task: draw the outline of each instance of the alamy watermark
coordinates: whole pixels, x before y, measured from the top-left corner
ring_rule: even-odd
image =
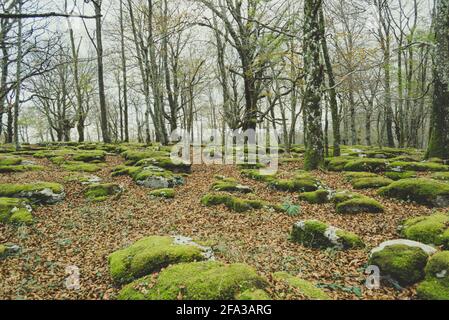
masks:
[[[197,137],[190,132],[183,130],[176,130],[171,135],[171,141],[177,142],[173,147],[171,151],[171,159],[173,163],[203,164],[208,165],[232,165],[236,164],[257,165],[262,164],[259,168],[261,174],[267,175],[276,173],[278,169],[279,158],[279,154],[278,136],[275,131],[270,131],[262,129],[234,130],[221,130],[207,129],[202,132],[201,137]]]

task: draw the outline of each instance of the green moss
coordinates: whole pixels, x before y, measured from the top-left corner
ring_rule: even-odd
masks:
[[[350,192],[346,190],[342,191],[338,191],[334,194],[332,196],[332,201],[337,204],[343,202],[353,199],[358,198],[364,197],[363,195],[356,193]]]
[[[128,175],[132,177],[135,175],[139,172],[143,170],[141,167],[131,166],[120,165],[115,167],[112,170],[112,176],[117,176]]]
[[[66,162],[66,158],[62,156],[57,156],[53,157],[49,159],[50,161],[51,162],[56,165],[62,165]]]
[[[413,201],[420,204],[438,207],[444,207],[449,205],[449,185],[445,183],[430,179],[421,178],[419,179],[405,179],[394,182],[386,187],[379,189],[378,193],[385,197],[395,198],[408,201]]]
[[[339,249],[354,249],[363,247],[364,245],[361,239],[356,235],[352,233],[329,226],[327,224],[317,220],[306,220],[294,224],[290,237],[292,241],[303,245],[307,247],[318,248],[326,248],[331,247]]]
[[[150,196],[155,197],[160,197],[168,199],[171,199],[175,197],[175,193],[174,189],[170,188],[162,188],[164,189],[159,189],[149,192]]]
[[[118,194],[122,193],[123,190],[121,186],[116,184],[110,183],[107,183],[103,184],[93,184],[88,187],[85,191],[85,196],[89,199],[93,201],[103,201],[112,196],[118,195]]]
[[[35,192],[42,191],[48,189],[57,194],[63,193],[63,186],[57,183],[41,182],[26,184],[0,184],[0,197],[8,197],[21,198],[20,194],[30,192]]]
[[[354,157],[343,156],[339,157],[329,158],[325,159],[325,164],[326,168],[330,171],[343,171],[344,168],[346,164],[356,159],[358,159]]]
[[[393,180],[387,178],[381,177],[372,177],[370,178],[361,178],[355,179],[352,181],[352,185],[355,189],[359,189],[376,188],[387,186],[393,182]]]
[[[0,159],[0,165],[1,167],[6,166],[20,165],[24,159],[23,158],[13,157],[7,157],[1,156]]]
[[[359,160],[354,160],[347,163],[346,164],[343,169],[345,171],[366,172],[381,172],[385,171],[387,167],[387,163],[385,160],[379,159],[357,159]]]
[[[44,167],[35,165],[9,165],[7,166],[0,166],[0,173],[14,173],[32,171],[39,171],[44,170]]]
[[[350,181],[357,179],[364,178],[371,178],[380,177],[377,174],[369,172],[345,172],[345,174],[344,174],[347,180]]]
[[[6,256],[7,254],[7,249],[5,245],[1,245],[0,243],[0,259]]]
[[[0,198],[0,223],[10,223],[25,224],[29,224],[33,222],[33,218],[31,214],[28,209],[28,201],[23,199],[11,198]]]
[[[155,282],[151,276],[140,279],[124,287],[120,292],[118,296],[118,300],[177,300],[181,299],[190,300],[229,300],[236,299],[240,293],[253,289],[264,289],[267,285],[266,281],[258,275],[254,269],[244,264],[232,264],[228,265],[218,262],[206,262],[184,263],[171,266],[160,272]]]
[[[396,181],[399,180],[412,178],[416,178],[417,176],[415,171],[408,171],[398,172],[393,171],[389,172],[386,172],[385,175],[388,178]]]
[[[321,289],[317,287],[312,283],[310,282],[294,276],[286,272],[277,272],[273,274],[273,279],[287,283],[290,286],[297,290],[309,300],[330,300],[330,297]]]
[[[258,181],[269,182],[275,180],[275,175],[266,175],[261,173],[260,170],[246,169],[247,170],[242,170],[239,172],[243,175],[242,176]]]
[[[443,245],[447,248],[449,248],[449,214],[437,213],[430,216],[423,216],[409,219],[405,221],[400,232],[405,238],[428,244],[432,244],[438,246]]]
[[[354,198],[341,202],[336,205],[336,213],[346,213],[350,214],[361,213],[380,213],[384,211],[383,206],[377,201],[368,197],[361,196],[363,197],[358,197]]]
[[[449,300],[449,251],[443,251],[435,254],[430,258],[425,269],[425,281],[420,284],[417,289],[417,294],[418,298],[426,300]]]
[[[292,179],[284,179],[274,180],[269,183],[271,187],[277,190],[291,192],[310,192],[318,190],[319,186],[319,181],[313,178],[309,177],[296,177]]]
[[[312,204],[321,204],[329,202],[329,192],[326,190],[321,189],[316,191],[310,192],[306,192],[299,194],[299,199],[308,202]]]
[[[62,168],[67,171],[76,172],[84,172],[93,173],[101,170],[101,166],[97,164],[81,162],[74,161],[70,161],[65,164],[62,165]]]
[[[168,265],[183,262],[188,262],[204,260],[201,249],[195,246],[189,245],[181,245],[173,244],[173,240],[171,237],[157,236],[151,236],[140,240],[128,247],[117,251],[111,254],[108,259],[109,265],[109,270],[113,279],[117,283],[128,283],[140,277],[150,274],[168,266]]]
[[[207,194],[201,198],[201,203],[206,206],[211,206],[224,204],[228,209],[238,212],[243,212],[255,209],[260,209],[264,207],[268,207],[269,205],[268,203],[258,200],[244,199],[235,197],[228,194]]]
[[[378,266],[382,275],[389,276],[403,286],[411,285],[420,281],[424,278],[424,270],[429,256],[419,247],[412,247],[405,245],[394,245],[383,248],[383,250],[372,253],[368,264]]]
[[[75,161],[86,162],[105,162],[106,152],[99,150],[91,150],[93,151],[79,153],[75,154],[72,159]]]
[[[145,167],[151,166],[155,166],[168,170],[175,172],[180,172],[189,173],[191,170],[191,165],[186,163],[181,162],[179,163],[174,163],[170,157],[163,157],[160,156],[156,157],[148,158],[140,160],[136,163],[136,166]]]
[[[434,179],[444,181],[449,181],[449,172],[436,172],[438,173],[433,173],[431,177]]]
[[[40,158],[44,158],[63,157],[67,157],[72,156],[78,152],[72,149],[59,149],[57,150],[42,150],[37,152],[33,154],[33,157]]]
[[[261,289],[248,289],[241,293],[236,296],[237,301],[238,300],[248,300],[246,301],[253,300],[261,301],[266,300],[271,300],[271,298],[267,292]]]
[[[449,170],[449,166],[444,165],[432,162],[393,162],[388,166],[391,168],[395,168],[396,170],[407,171],[429,171],[433,172],[440,171],[447,171]]]
[[[214,182],[211,188],[211,189],[215,191],[232,192],[250,193],[253,191],[250,187],[239,184],[237,180],[230,178],[224,178],[224,179]]]
[[[141,160],[156,157],[165,157],[169,156],[169,153],[163,151],[151,150],[135,150],[129,149],[131,150],[127,150],[121,154],[125,159],[134,164]]]

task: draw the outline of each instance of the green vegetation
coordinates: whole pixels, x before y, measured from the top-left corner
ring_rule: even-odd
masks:
[[[71,162],[67,162],[61,166],[64,170],[74,172],[85,172],[92,173],[100,171],[102,168],[102,166],[98,164],[81,162],[73,161],[69,161]]]
[[[117,251],[111,254],[108,259],[109,263],[109,270],[113,279],[117,283],[128,283],[140,277],[148,275],[172,264],[183,262],[190,262],[204,260],[203,252],[200,248],[192,245],[178,245],[173,243],[173,238],[164,236],[151,236],[140,240],[128,247]]]
[[[280,191],[295,192],[310,192],[318,190],[320,183],[318,180],[308,175],[300,174],[291,179],[277,179],[270,181],[269,185],[273,188]]]
[[[286,272],[277,272],[273,274],[273,278],[277,281],[281,281],[286,283],[293,288],[298,291],[303,295],[309,300],[330,300],[330,297],[321,289],[317,287],[312,283],[310,282],[294,276]]]
[[[202,197],[201,202],[204,206],[225,205],[229,209],[238,212],[242,212],[249,211],[255,209],[260,209],[269,205],[268,203],[258,200],[254,200],[238,198],[228,194],[208,194]]]
[[[111,183],[106,183],[102,184],[93,184],[87,187],[85,191],[85,196],[90,200],[99,202],[102,201],[107,200],[109,197],[118,195],[122,193],[123,192],[123,188],[119,185]]]
[[[165,188],[161,189],[158,189],[150,192],[149,195],[153,197],[158,197],[162,198],[171,199],[175,197],[175,193],[174,189],[170,188]]]
[[[385,172],[385,176],[390,179],[395,181],[405,179],[416,178],[417,176],[415,171],[403,171],[399,172],[395,171],[387,171],[389,172]]]
[[[242,175],[243,176],[257,181],[270,182],[274,180],[275,180],[275,175],[266,175],[261,173],[260,170],[250,169],[246,169],[240,171]]]
[[[347,162],[343,169],[344,171],[367,172],[376,172],[374,173],[386,171],[387,165],[387,161],[386,161],[382,159],[368,159],[363,159],[354,160]]]
[[[430,258],[425,269],[425,279],[417,288],[417,294],[418,298],[425,300],[449,300],[449,251],[443,251],[435,254]]]
[[[352,180],[352,185],[355,189],[359,189],[376,188],[387,186],[393,182],[393,180],[387,178],[381,177],[369,177],[365,178],[359,178]]]
[[[370,265],[374,265],[379,267],[381,274],[389,276],[396,281],[402,286],[406,286],[414,284],[420,281],[424,278],[424,270],[429,256],[420,248],[399,244],[385,247],[384,249],[373,253],[370,258],[369,263]]]
[[[267,285],[266,281],[261,277],[257,273],[254,269],[244,264],[233,264],[227,265],[220,262],[210,261],[212,262],[205,262],[183,263],[170,266],[159,273],[156,280],[151,276],[140,279],[124,287],[120,292],[118,296],[118,300],[177,300],[181,299],[190,300],[232,300],[237,298],[240,294],[249,290],[264,289]]]
[[[27,198],[33,202],[40,203],[47,203],[51,204],[62,200],[65,196],[63,186],[59,184],[55,183],[41,182],[26,184],[0,184],[0,197],[23,198]]]
[[[300,194],[299,195],[299,199],[307,202],[313,204],[321,204],[329,202],[329,192],[326,190],[321,189],[316,191],[310,192],[304,192]]]
[[[39,171],[44,170],[44,167],[35,165],[8,165],[6,166],[0,166],[0,173],[14,173],[32,171]]]
[[[449,181],[449,172],[436,172],[438,173],[433,173],[431,177],[434,179],[444,181]]]
[[[447,171],[449,170],[449,166],[444,165],[432,162],[402,162],[396,161],[398,162],[394,162],[390,163],[389,167],[392,168],[403,171],[436,171]]]
[[[405,221],[402,227],[401,232],[405,238],[427,244],[432,244],[438,246],[442,245],[447,249],[449,249],[449,214],[437,213],[430,216],[423,216],[409,219]]]
[[[368,172],[345,172],[344,174],[347,180],[350,181],[363,178],[373,178],[380,177],[379,175],[374,173]]]
[[[91,151],[78,153],[74,155],[72,159],[75,161],[86,162],[104,162],[105,160],[106,152],[99,150],[93,150]]]
[[[350,214],[361,213],[380,213],[384,211],[383,206],[376,200],[360,194],[346,191],[339,191],[333,195],[332,201],[336,204],[336,209],[337,213],[346,213]]]
[[[378,193],[385,197],[395,198],[408,201],[413,201],[419,204],[427,205],[437,207],[444,207],[449,205],[449,185],[445,183],[430,179],[421,178],[419,179],[405,179],[394,182],[388,186],[379,189]]]
[[[28,200],[13,198],[0,198],[0,223],[28,224],[31,224],[33,221],[33,217],[30,211],[31,210],[28,204]]]

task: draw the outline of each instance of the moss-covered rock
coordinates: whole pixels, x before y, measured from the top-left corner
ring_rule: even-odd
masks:
[[[431,177],[436,180],[447,181],[449,181],[449,172],[436,172],[438,173],[433,173]]]
[[[352,186],[356,189],[379,188],[382,187],[387,186],[393,182],[391,179],[383,177],[368,177],[366,178],[359,178],[352,180]]]
[[[238,212],[242,212],[249,211],[255,209],[260,209],[264,207],[269,207],[269,204],[263,201],[251,199],[244,199],[240,198],[227,194],[207,194],[201,198],[201,203],[206,206],[225,205],[229,209]]]
[[[74,155],[72,159],[75,161],[86,162],[103,162],[105,161],[106,153],[105,151],[97,150],[93,150],[91,151],[81,152]]]
[[[175,244],[173,238],[164,236],[151,236],[140,240],[128,247],[117,251],[111,254],[108,259],[110,273],[113,279],[117,283],[128,283],[140,277],[145,276],[164,268],[171,264],[186,262],[200,261],[205,259],[202,249],[198,246],[191,245]]]
[[[328,171],[343,171],[344,168],[346,164],[357,159],[358,158],[352,157],[343,156],[339,157],[329,158],[325,159],[325,165]]]
[[[32,171],[39,171],[44,170],[44,167],[35,165],[7,165],[5,166],[0,166],[0,173],[14,173]]]
[[[330,247],[338,249],[349,249],[364,248],[364,243],[357,235],[337,228],[317,220],[307,220],[305,221],[300,221],[294,224],[291,235],[291,240],[294,242],[299,243],[305,246],[315,248],[326,248]]]
[[[120,185],[112,183],[104,183],[100,184],[93,184],[88,186],[85,191],[85,195],[88,199],[93,201],[97,201],[97,202],[106,200],[110,197],[119,195],[123,192],[123,188]]]
[[[313,204],[321,204],[326,203],[330,201],[329,196],[329,191],[322,189],[319,190],[311,192],[309,192],[299,193],[299,199],[307,202]]]
[[[368,172],[345,172],[344,174],[346,179],[349,181],[352,181],[357,179],[366,178],[373,178],[380,177],[379,175],[374,173]]]
[[[31,224],[33,221],[33,217],[31,213],[31,208],[28,203],[28,201],[24,199],[14,198],[0,198],[0,223],[26,224]]]
[[[155,166],[178,173],[190,173],[191,171],[191,165],[190,163],[182,162],[175,162],[169,157],[163,157],[159,156],[159,157],[148,158],[140,160],[136,163],[136,166],[146,167],[151,166]]]
[[[232,264],[228,265],[214,261],[204,262],[184,263],[170,266],[158,274],[157,279],[153,279],[151,276],[140,279],[124,287],[120,292],[118,296],[118,300],[177,300],[181,299],[190,300],[232,300],[238,298],[239,294],[248,290],[263,289],[267,286],[266,281],[261,277],[257,273],[254,269],[244,264]]]
[[[406,238],[428,244],[432,244],[438,246],[443,245],[447,249],[449,249],[449,214],[437,213],[429,216],[423,216],[409,219],[404,222],[401,231],[402,235]]]
[[[83,172],[92,173],[100,171],[102,169],[101,165],[93,163],[88,163],[77,161],[69,161],[67,162],[66,162],[61,166],[64,170],[74,172]]]
[[[362,196],[364,197],[359,197],[351,199],[341,202],[336,205],[336,212],[339,213],[355,214],[358,213],[382,213],[384,210],[383,206],[379,202],[374,199],[368,197]]]
[[[213,183],[212,187],[210,188],[214,191],[233,192],[246,193],[252,193],[253,191],[251,187],[240,184],[237,180],[229,178],[224,178]]]
[[[425,269],[425,279],[417,288],[417,295],[419,299],[428,300],[449,300],[449,251],[443,251],[438,253],[437,253],[430,258]]]
[[[150,192],[149,195],[152,197],[157,197],[162,198],[171,199],[175,197],[175,193],[174,189],[170,188],[166,188],[162,189],[158,189]]]
[[[376,172],[374,173],[386,171],[387,165],[387,161],[380,159],[369,159],[365,158],[365,159],[352,160],[347,163],[346,164],[343,169],[344,171],[365,172]]]
[[[9,166],[20,165],[24,159],[23,158],[15,157],[4,156],[0,156],[0,165],[1,167],[5,166]]]
[[[121,165],[114,167],[112,170],[112,176],[117,176],[128,175],[132,177],[138,173],[139,172],[143,170],[143,168],[134,166],[130,166]]]
[[[332,195],[332,200],[336,205],[336,209],[337,213],[346,213],[350,214],[361,213],[380,213],[384,211],[383,206],[376,200],[360,194],[347,191],[338,191]]]
[[[269,182],[274,180],[276,179],[275,175],[271,174],[263,174],[260,170],[252,169],[244,169],[246,170],[241,170],[240,172],[242,176],[249,178],[253,180],[265,182]]]
[[[130,149],[125,151],[121,154],[129,163],[130,163],[134,164],[141,160],[156,157],[168,157],[170,153],[163,151],[145,149],[147,150],[136,150]]]
[[[420,172],[427,171],[433,172],[444,171],[449,171],[449,166],[432,162],[405,162],[397,161],[389,164],[389,168],[393,170],[394,171],[422,171]]]
[[[430,179],[421,178],[419,179],[405,179],[394,182],[388,186],[381,188],[378,192],[381,196],[399,199],[409,201],[413,201],[420,204],[438,207],[444,207],[449,206],[449,185],[445,183]]]
[[[390,172],[385,172],[385,176],[390,179],[395,181],[405,179],[416,178],[417,176],[415,171],[404,171],[400,172],[392,171],[388,171]]]
[[[414,284],[420,281],[424,278],[424,269],[428,259],[428,255],[425,251],[418,247],[414,247],[400,244],[385,247],[381,250],[372,253],[369,260],[369,264],[379,267],[382,276],[388,276],[402,286],[406,286]]]
[[[7,249],[5,245],[0,244],[0,259],[1,259],[5,257],[7,253]]]
[[[273,274],[273,279],[277,281],[281,281],[287,284],[297,290],[309,300],[330,300],[330,297],[321,289],[317,287],[312,283],[308,281],[292,275],[286,272],[277,272]]]
[[[270,181],[269,185],[273,188],[280,191],[295,192],[312,192],[317,190],[320,186],[320,182],[316,179],[312,177],[308,176],[297,176],[291,179],[277,179]]]
[[[26,198],[35,203],[42,204],[53,204],[62,201],[65,197],[64,189],[62,185],[56,183],[40,182],[35,183],[27,184],[0,184],[0,197],[21,198]]]
[[[135,182],[139,185],[149,188],[153,189],[172,188],[178,185],[182,185],[184,183],[184,179],[181,175],[176,175],[169,171],[167,171],[161,168],[152,166],[153,167],[146,167],[139,171],[133,173],[133,178]]]

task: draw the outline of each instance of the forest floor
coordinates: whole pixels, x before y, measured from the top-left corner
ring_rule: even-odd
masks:
[[[300,295],[293,293],[271,279],[271,272],[286,271],[318,284],[334,299],[411,299],[415,293],[415,287],[400,290],[392,287],[384,286],[376,290],[370,290],[365,287],[365,270],[370,250],[385,240],[398,239],[397,226],[406,218],[430,214],[431,208],[377,197],[375,190],[356,191],[375,198],[385,206],[385,212],[381,214],[365,214],[345,215],[337,214],[332,204],[309,204],[301,201],[301,215],[294,217],[266,210],[255,210],[248,213],[234,213],[223,206],[207,207],[200,204],[201,197],[208,192],[216,174],[235,178],[254,189],[257,196],[272,203],[284,203],[287,199],[298,204],[297,195],[272,190],[265,183],[243,178],[235,166],[194,165],[184,185],[176,188],[176,197],[171,200],[152,199],[148,195],[148,189],[138,186],[127,176],[111,177],[111,168],[124,162],[123,157],[108,155],[105,168],[95,174],[107,182],[117,182],[126,189],[120,197],[97,203],[87,200],[83,193],[85,186],[68,178],[73,175],[45,159],[26,158],[46,167],[43,171],[7,174],[0,174],[0,183],[25,183],[41,181],[56,182],[64,185],[66,196],[64,201],[54,205],[37,207],[33,213],[36,222],[29,226],[14,226],[0,223],[0,243],[13,243],[21,246],[21,253],[0,261],[0,299],[113,299],[119,290],[113,283],[108,271],[108,255],[118,249],[130,244],[143,237],[151,235],[184,235],[212,247],[218,260],[231,263],[238,262],[247,263],[255,268],[271,282],[269,293],[276,299],[302,299]],[[288,240],[293,223],[306,219],[317,219],[360,235],[367,245],[365,249],[345,251],[310,249]],[[314,175],[331,188],[353,190],[341,173],[315,171]],[[81,286],[79,290],[65,289],[66,267],[71,265],[80,267]],[[302,167],[302,162],[281,164],[280,173],[286,175]]]

